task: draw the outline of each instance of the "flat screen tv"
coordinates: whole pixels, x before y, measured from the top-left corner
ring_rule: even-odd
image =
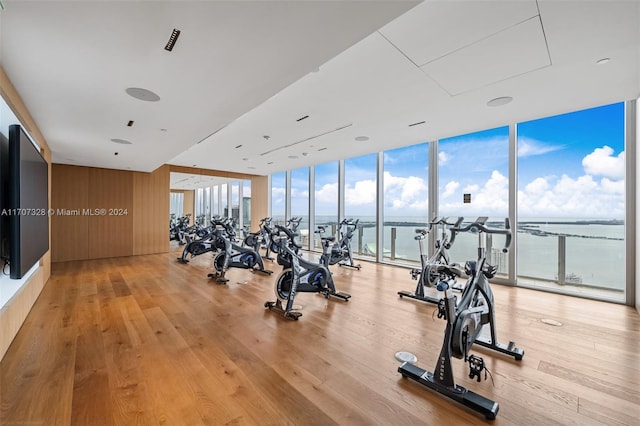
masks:
[[[10,275],[11,279],[19,279],[31,269],[49,249],[48,185],[48,164],[22,128],[18,125],[10,125],[9,130],[8,171],[8,208],[4,213],[9,219],[9,253]]]

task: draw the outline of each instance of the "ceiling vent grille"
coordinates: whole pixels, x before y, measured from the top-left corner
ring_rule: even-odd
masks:
[[[172,51],[177,40],[180,34],[180,30],[174,29],[173,29],[172,33],[164,49],[168,51]]]

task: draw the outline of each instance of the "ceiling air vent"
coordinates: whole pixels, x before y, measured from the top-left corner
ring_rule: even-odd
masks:
[[[164,49],[168,51],[172,51],[175,44],[180,34],[180,30],[174,29],[173,29],[172,33]]]

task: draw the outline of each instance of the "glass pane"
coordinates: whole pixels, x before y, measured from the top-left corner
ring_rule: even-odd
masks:
[[[377,179],[377,153],[345,160],[345,219],[359,219],[358,230],[354,233],[351,243],[353,253],[357,256],[366,255],[375,260],[376,250],[376,201]]]
[[[282,172],[271,175],[271,216],[273,220],[273,223],[281,223],[285,220],[286,208],[286,172]]]
[[[212,198],[212,207],[213,205],[212,211],[212,215],[220,215],[219,206],[219,185],[218,187],[217,185],[213,187]]]
[[[182,193],[170,192],[170,214],[174,214],[176,219],[183,216],[184,194]]]
[[[221,184],[220,187],[220,193],[221,197],[220,202],[220,216],[225,217],[229,217],[227,191],[228,184]]]
[[[619,103],[518,124],[518,283],[550,288],[570,293],[579,293],[623,301],[625,288],[625,237],[624,233],[625,203],[624,103]]]
[[[243,199],[242,201],[243,205],[243,224],[247,229],[251,230],[251,180],[243,180]]]
[[[315,225],[325,225],[331,228],[334,235],[338,219],[338,162],[332,162],[315,166],[315,190],[314,194],[315,200]],[[321,244],[319,238],[314,238],[313,249],[321,251]]]
[[[299,240],[303,247],[307,248],[309,243],[309,168],[302,168],[291,171],[291,217],[301,217],[302,219],[298,229],[300,233],[300,240]]]
[[[475,221],[479,217],[488,217],[487,226],[503,229],[505,217],[508,217],[509,193],[508,177],[509,127],[503,127],[440,140],[438,144],[439,186],[439,216],[447,216],[452,222],[462,215],[467,223]],[[478,255],[479,238],[477,234],[461,233],[456,236],[455,242],[449,251],[452,261],[463,264],[468,260],[476,260]],[[498,266],[498,274],[508,274],[507,254],[502,251],[505,241],[505,236],[492,235],[487,242],[487,260],[490,265]]]
[[[392,150],[384,151],[383,169],[384,200],[383,205],[384,210],[383,259],[393,261],[399,261],[405,263],[418,263],[420,258],[418,245],[414,239],[415,233],[415,228],[427,226],[428,217],[428,143],[421,144]],[[375,252],[375,248],[370,250]]]
[[[235,220],[236,225],[239,225],[239,182],[232,182],[231,185],[231,198],[232,212],[232,216]]]

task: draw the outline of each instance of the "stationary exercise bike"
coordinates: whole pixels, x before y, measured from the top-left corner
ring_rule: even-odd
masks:
[[[209,227],[205,228],[206,234],[201,239],[193,240],[186,245],[183,251],[182,256],[177,258],[178,261],[184,264],[190,263],[188,257],[192,258],[208,252],[217,252],[225,249],[225,242],[224,238],[221,234],[223,227],[224,221],[218,217],[211,220],[211,223]]]
[[[440,271],[446,278],[440,281],[437,286],[438,290],[444,291],[445,295],[438,307],[438,317],[447,320],[443,344],[433,373],[405,361],[398,369],[403,376],[430,388],[482,414],[488,419],[494,419],[499,409],[498,403],[475,393],[461,386],[455,384],[451,362],[451,357],[462,359],[469,363],[470,372],[469,377],[480,381],[482,377],[481,373],[486,369],[483,358],[468,353],[474,343],[514,357],[518,361],[524,357],[524,350],[515,347],[515,343],[510,341],[508,345],[498,343],[496,334],[494,301],[488,280],[495,275],[497,268],[486,263],[485,239],[487,234],[503,234],[507,237],[503,251],[508,250],[511,240],[511,232],[508,219],[505,219],[505,229],[494,229],[486,227],[487,217],[482,217],[465,227],[453,226],[454,232],[473,232],[478,234],[478,260],[466,262],[465,269],[469,278],[458,304],[450,289],[456,274],[448,265],[439,265]],[[490,337],[485,337],[480,335],[485,328],[489,329]]]
[[[347,302],[352,295],[336,290],[330,271],[325,265],[311,262],[302,258],[296,254],[296,249],[300,249],[301,245],[296,240],[296,234],[290,229],[284,226],[276,225],[277,230],[285,235],[279,237],[277,263],[283,266],[283,270],[276,280],[274,287],[277,298],[275,302],[268,301],[263,305],[270,310],[280,313],[286,318],[297,320],[303,314],[293,309],[294,298],[298,292],[307,292],[320,293],[326,298],[334,297]]]
[[[257,252],[259,252],[260,248],[264,247],[266,251],[262,258],[271,261],[275,259],[269,255],[274,251],[275,244],[272,240],[272,236],[274,233],[271,223],[272,219],[271,217],[267,217],[260,220],[259,231],[255,233],[251,233],[244,239],[244,245],[251,247]]]
[[[208,277],[214,279],[218,282],[223,284],[229,281],[225,276],[227,269],[232,268],[249,269],[253,272],[259,272],[270,276],[274,271],[264,269],[262,258],[258,252],[252,248],[248,247],[243,247],[232,242],[233,235],[235,235],[232,221],[226,221],[224,226],[228,235],[221,238],[221,244],[224,244],[224,248],[213,258],[213,266],[217,272],[208,274]]]
[[[434,287],[441,281],[448,277],[441,275],[445,272],[439,267],[442,265],[450,265],[452,271],[459,272],[458,276],[463,275],[459,265],[455,264],[451,264],[448,251],[455,241],[455,232],[450,228],[450,239],[447,230],[447,226],[459,227],[463,220],[463,217],[459,217],[455,223],[450,223],[446,217],[443,217],[429,222],[429,228],[415,229],[417,235],[413,238],[418,241],[420,251],[421,269],[411,269],[411,278],[418,281],[415,292],[403,291],[396,293],[401,297],[407,297],[431,303],[438,304],[441,299],[431,296],[425,295],[425,287]],[[430,258],[424,250],[424,245],[423,241],[434,227],[440,227],[440,239],[436,240],[435,245],[435,251]]]
[[[323,251],[320,262],[328,267],[337,263],[339,266],[348,267],[360,270],[361,264],[355,264],[353,260],[353,255],[351,246],[351,242],[354,232],[357,228],[359,219],[343,219],[340,224],[339,235],[339,240],[335,242],[335,236],[322,236],[326,231],[326,226],[317,226],[315,233],[319,235],[322,243]]]

